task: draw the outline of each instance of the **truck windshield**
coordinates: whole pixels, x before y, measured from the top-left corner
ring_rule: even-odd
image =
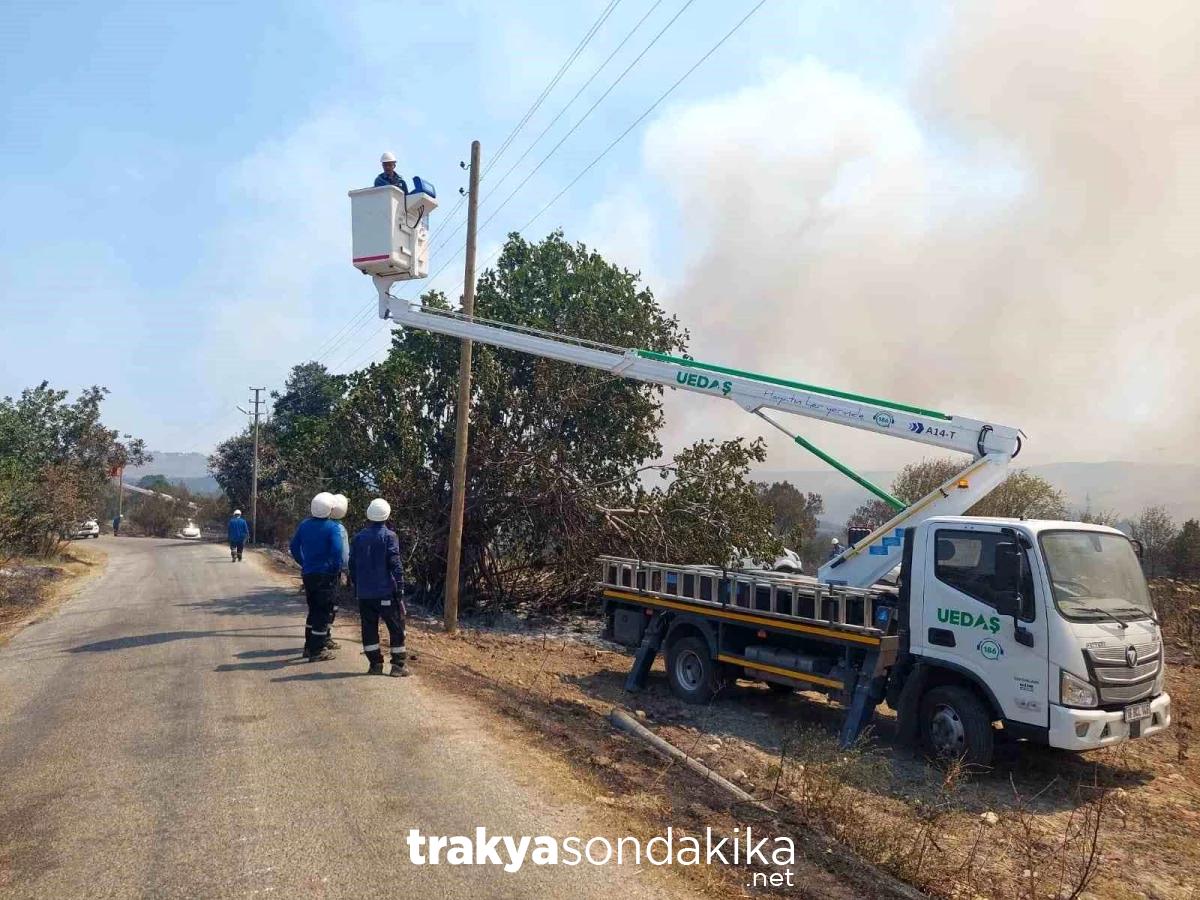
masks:
[[[1083,531],[1055,531],[1043,533],[1040,540],[1046,562],[1056,606],[1061,614],[1070,619],[1087,620],[1118,618],[1122,620],[1153,617],[1151,602],[1139,562],[1128,539],[1120,535]]]

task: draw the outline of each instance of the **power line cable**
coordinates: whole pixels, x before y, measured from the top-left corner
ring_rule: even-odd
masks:
[[[759,0],[741,19],[712,46],[664,92],[634,120],[599,154],[593,159],[563,188],[522,226],[516,232],[522,233],[539,218],[577,183],[659,106],[692,74],[705,62],[757,12],[768,0]],[[483,268],[486,263],[497,256],[500,251],[496,250],[478,267]],[[487,222],[480,226],[481,232]],[[449,264],[449,259],[441,268]]]

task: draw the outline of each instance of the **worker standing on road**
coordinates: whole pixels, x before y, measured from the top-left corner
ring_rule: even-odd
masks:
[[[396,157],[390,152],[384,152],[381,157],[383,172],[377,176],[374,183],[375,187],[391,185],[401,188],[407,194],[408,188],[404,179],[396,173]]]
[[[383,675],[383,656],[379,639],[379,622],[381,617],[389,632],[391,668],[388,674],[393,677],[409,676],[405,643],[405,611],[403,603],[403,559],[398,536],[386,526],[391,510],[387,501],[376,497],[368,506],[367,517],[372,523],[358,532],[351,543],[349,577],[354,587],[360,610],[363,650],[369,661],[368,674]]]
[[[242,516],[240,509],[234,511],[227,525],[227,532],[230,548],[232,562],[242,561],[244,548],[249,532],[249,525]]]
[[[339,571],[339,584],[335,587],[330,614],[329,627],[329,637],[326,643],[326,647],[332,650],[338,649],[340,645],[334,640],[333,629],[338,609],[338,603],[342,574],[348,571],[350,541],[347,530],[341,521],[348,512],[348,498],[342,494],[334,494],[333,499],[333,505],[330,515],[339,528],[343,547],[343,557],[341,567]]]
[[[335,589],[343,558],[340,529],[329,518],[334,498],[327,492],[321,492],[312,499],[310,506],[311,516],[300,523],[290,543],[291,556],[300,564],[308,608],[305,633],[304,656],[310,661],[334,659],[334,653],[325,646],[329,636],[329,618]]]
[[[114,517],[112,523],[113,533],[114,537],[119,536],[119,530],[122,519],[122,516],[119,514]]]

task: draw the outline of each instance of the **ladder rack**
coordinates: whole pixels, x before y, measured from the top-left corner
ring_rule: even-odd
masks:
[[[895,606],[897,589],[877,587],[867,589],[820,582],[812,577],[760,570],[723,570],[718,567],[698,565],[674,565],[614,556],[600,556],[601,575],[598,585],[602,592],[627,591],[683,606],[743,611],[758,616],[811,624],[859,634],[880,635],[882,631],[874,626],[876,608],[880,605]]]

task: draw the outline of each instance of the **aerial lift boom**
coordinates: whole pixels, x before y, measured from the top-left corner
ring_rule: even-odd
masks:
[[[824,582],[867,587],[900,563],[901,530],[934,516],[960,515],[996,487],[1005,478],[1010,461],[1021,450],[1020,430],[890,401],[716,365],[642,349],[619,347],[423,306],[419,301],[400,300],[387,293],[395,277],[372,275],[378,291],[381,317],[402,325],[604,371],[626,378],[730,400],[761,418],[883,500],[897,513],[891,520],[821,567],[817,576]],[[900,501],[788,429],[767,412],[782,411],[971,455],[973,460],[959,474],[910,506]]]

